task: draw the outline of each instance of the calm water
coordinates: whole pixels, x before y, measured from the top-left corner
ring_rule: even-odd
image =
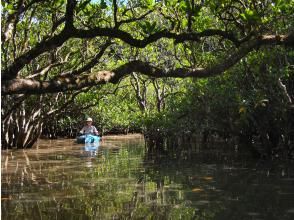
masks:
[[[212,149],[204,151],[199,149],[191,152],[183,151],[169,156],[162,154],[146,155],[143,139],[139,137],[119,138],[110,136],[97,146],[93,145],[87,146],[75,144],[72,140],[39,141],[37,149],[13,151],[2,151],[1,159],[2,165],[2,196],[1,201],[2,219],[105,219],[273,219],[294,219],[294,169],[292,162],[270,164],[242,159],[237,153],[228,154],[223,151]],[[177,155],[181,154],[180,160]]]

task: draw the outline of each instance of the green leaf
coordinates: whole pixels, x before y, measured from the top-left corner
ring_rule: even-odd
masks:
[[[65,0],[58,0],[53,4],[57,6],[55,7],[61,7],[65,2]]]
[[[155,21],[153,22],[146,21],[142,23],[140,23],[138,24],[143,31],[144,33],[148,35],[153,33],[160,30],[158,29],[160,28],[156,28],[156,24],[157,25]]]
[[[202,7],[199,5],[197,5],[194,10],[194,16],[193,14],[194,17],[198,17]]]
[[[181,1],[179,4],[179,9],[185,12],[187,11],[188,7],[187,3],[188,4],[186,1]]]
[[[13,4],[7,4],[5,8],[8,10],[14,10],[14,8]]]
[[[182,19],[182,27],[185,28],[186,28],[188,24],[188,20],[186,19]]]
[[[246,9],[245,12],[240,14],[240,18],[245,21],[256,22],[256,21],[260,21],[261,19],[259,15],[258,16],[257,12],[250,9]]]
[[[240,16],[241,19],[245,21],[247,20],[247,18],[245,14],[246,13],[241,13]]]
[[[16,10],[14,8],[13,4],[5,4],[4,7],[5,10],[8,11],[9,14],[12,14],[16,12]]]
[[[101,0],[100,5],[101,9],[106,9],[107,8],[107,4],[106,4],[105,0]]]
[[[145,2],[148,8],[153,7],[155,4],[155,0],[145,0]]]
[[[85,9],[87,6],[91,1],[92,0],[87,0],[83,2],[78,5],[77,10],[78,12]]]

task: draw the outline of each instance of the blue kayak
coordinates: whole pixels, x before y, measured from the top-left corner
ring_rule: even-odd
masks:
[[[99,136],[91,135],[80,135],[82,136],[78,136],[77,139],[77,143],[98,143],[100,141],[100,137]]]

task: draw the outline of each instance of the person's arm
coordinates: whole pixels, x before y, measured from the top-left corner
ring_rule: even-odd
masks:
[[[84,126],[80,131],[79,133],[84,134]]]
[[[98,131],[95,126],[93,126],[93,130],[95,135],[99,135]]]

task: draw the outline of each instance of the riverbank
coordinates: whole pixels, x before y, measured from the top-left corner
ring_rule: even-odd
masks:
[[[102,136],[102,139],[105,140],[110,140],[125,139],[143,138],[144,138],[143,134],[137,133],[133,133],[135,134],[131,134],[123,135],[124,134],[118,135],[108,135]]]

